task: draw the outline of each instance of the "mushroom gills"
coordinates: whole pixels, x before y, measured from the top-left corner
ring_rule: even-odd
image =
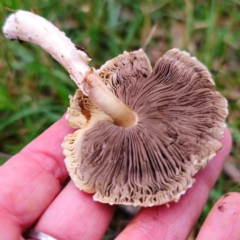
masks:
[[[174,48],[161,57],[152,71],[145,54],[141,54],[141,64],[137,64],[138,58],[134,58],[131,53],[122,58],[124,54],[106,63],[98,72],[109,89],[125,104],[138,115],[138,123],[129,128],[117,126],[107,117],[97,119],[86,125],[79,125],[79,129],[73,134],[68,135],[63,144],[66,165],[71,176],[77,187],[87,192],[94,193],[94,200],[111,204],[126,204],[136,206],[151,206],[164,204],[178,200],[195,181],[193,177],[196,173],[205,167],[210,160],[221,147],[220,141],[223,135],[227,113],[227,101],[215,89],[215,85],[209,72],[204,65],[184,52]],[[75,118],[83,117],[81,110],[75,112]],[[75,97],[71,99],[70,109],[77,103]],[[69,110],[69,120],[74,118]]]

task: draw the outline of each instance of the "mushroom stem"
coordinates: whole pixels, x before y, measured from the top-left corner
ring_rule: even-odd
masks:
[[[91,60],[85,52],[76,47],[67,36],[51,23],[42,17],[30,12],[20,10],[9,16],[4,25],[3,30],[5,37],[11,40],[18,40],[31,42],[39,46],[47,52],[63,66],[69,73],[71,78],[85,95],[89,95],[89,98],[104,112],[112,118],[115,124],[125,127],[130,127],[136,123],[136,114],[132,111],[112,93],[106,87],[96,72],[90,69],[87,63]],[[87,80],[83,85],[83,79]],[[90,81],[93,85],[89,85]]]
[[[89,98],[103,111],[114,120],[114,124],[119,126],[126,127],[126,128],[131,127],[137,123],[137,114],[130,109],[121,101],[110,91],[109,90],[103,82],[100,77],[95,70],[92,67],[90,71],[86,73],[85,77],[82,83],[84,91],[88,94]]]
[[[84,76],[86,71],[90,71],[89,70],[88,62],[90,61],[86,53],[76,48],[76,46],[72,43],[70,39],[66,37],[65,33],[61,31],[51,23],[42,17],[30,12],[20,10],[15,13],[9,16],[6,21],[3,27],[3,31],[6,38],[10,40],[19,40],[24,41],[31,42],[39,46],[47,52],[65,68],[69,72],[72,79],[79,87]]]

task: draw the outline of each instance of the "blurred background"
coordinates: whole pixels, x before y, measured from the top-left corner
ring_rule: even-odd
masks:
[[[98,68],[106,61],[125,51],[130,51],[143,48],[147,54],[153,66],[158,59],[168,50],[175,47],[188,51],[206,65],[212,74],[218,91],[227,98],[229,105],[229,114],[227,122],[233,137],[233,146],[223,171],[211,193],[203,212],[190,238],[193,239],[209,211],[217,199],[226,192],[240,190],[240,13],[240,0],[197,0],[193,1],[171,0],[146,0],[142,1],[128,0],[117,1],[111,0],[66,1],[48,0],[24,0],[1,0],[0,11],[0,23],[2,27],[5,19],[13,10],[22,9],[32,11],[44,17],[55,24],[71,38],[74,43],[84,47],[92,57],[90,65]],[[69,77],[66,71],[54,60],[37,46],[27,43],[9,42],[0,32],[0,157],[0,162],[3,163],[62,116],[69,104],[68,96],[75,93],[76,87]],[[134,213],[124,208],[119,208],[116,213],[103,239],[113,239],[133,217]]]

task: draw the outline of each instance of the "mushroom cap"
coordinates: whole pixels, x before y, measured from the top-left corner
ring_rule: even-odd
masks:
[[[93,104],[87,104],[88,120],[81,124],[76,120],[87,118],[83,111],[83,99],[79,90],[71,100],[68,117],[70,125],[79,129],[65,138],[63,145],[66,165],[72,179],[79,188],[90,193],[94,193],[94,199],[101,202],[112,204],[127,204],[135,206],[151,206],[165,204],[172,201],[177,202],[182,194],[191,187],[195,180],[193,176],[200,170],[204,168],[210,160],[222,146],[220,142],[225,128],[225,120],[228,113],[227,102],[215,89],[215,85],[209,72],[205,66],[187,53],[176,49],[172,49],[163,55],[156,64],[152,72],[148,59],[142,50],[130,53],[125,53],[103,65],[98,71],[104,82],[115,95],[137,114],[138,118],[137,124],[129,128],[122,127],[114,125],[112,120]],[[71,114],[75,111],[75,115]]]

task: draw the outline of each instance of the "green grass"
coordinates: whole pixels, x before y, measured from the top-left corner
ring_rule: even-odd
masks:
[[[188,51],[195,56],[207,66],[213,75],[218,90],[228,99],[230,112],[227,122],[231,130],[233,138],[233,147],[231,155],[240,162],[240,26],[240,0],[205,1],[192,1],[188,0],[162,1],[153,0],[137,1],[132,0],[116,1],[112,0],[104,1],[93,0],[85,1],[78,1],[74,0],[69,3],[54,0],[38,1],[2,0],[0,8],[0,22],[2,27],[5,18],[11,13],[4,8],[32,10],[51,21],[62,29],[71,38],[73,42],[82,46],[89,52],[92,57],[91,66],[99,67],[106,61],[121,53],[125,50],[130,51],[143,47],[153,65],[161,55],[169,49],[175,47]],[[1,33],[0,38],[1,47],[0,53],[0,152],[11,155],[15,154],[24,146],[42,132],[55,121],[61,117],[68,107],[68,95],[73,94],[76,88],[74,84],[69,78],[65,70],[48,55],[39,48],[31,44],[7,41]],[[239,190],[239,186],[234,183],[224,175],[222,175],[212,192],[199,223],[205,218],[214,201],[224,193],[231,190]],[[0,164],[7,158],[1,157]]]

